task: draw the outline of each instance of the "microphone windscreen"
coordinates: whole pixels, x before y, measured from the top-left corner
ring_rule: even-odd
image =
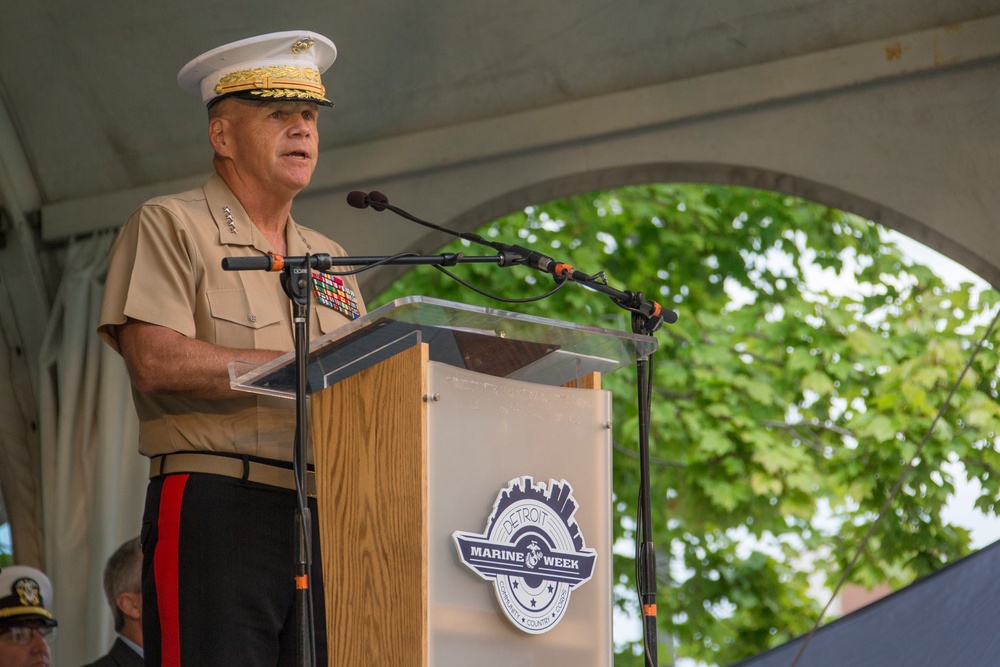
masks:
[[[376,191],[372,191],[367,195],[368,199],[368,202],[374,210],[381,211],[385,209],[385,205],[388,204],[388,200],[387,196],[380,192]]]
[[[368,195],[361,191],[351,191],[346,198],[348,204],[353,207],[361,209],[368,207]]]

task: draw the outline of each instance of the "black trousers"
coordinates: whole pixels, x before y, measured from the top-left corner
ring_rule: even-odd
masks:
[[[149,481],[142,528],[143,570],[143,624],[145,663],[153,667],[295,667],[298,638],[296,626],[295,492],[216,475],[191,473],[170,475]],[[324,604],[315,498],[311,500],[313,557],[311,586],[313,590],[317,665],[327,665]]]

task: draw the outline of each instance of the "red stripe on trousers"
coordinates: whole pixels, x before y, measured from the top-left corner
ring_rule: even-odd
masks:
[[[168,476],[165,480],[161,491],[158,521],[158,536],[154,558],[154,571],[160,627],[162,667],[180,667],[179,582],[179,543],[181,512],[184,488],[189,475],[183,474]]]

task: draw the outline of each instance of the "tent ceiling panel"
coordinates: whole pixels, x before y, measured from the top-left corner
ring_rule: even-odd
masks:
[[[177,71],[193,56],[227,41],[270,30],[311,28],[335,40],[341,54],[326,82],[337,107],[326,119],[322,145],[324,149],[498,116],[814,52],[987,16],[1000,10],[1000,1],[934,3],[888,0],[872,11],[857,3],[777,0],[761,3],[720,0],[709,3],[585,0],[567,5],[519,1],[496,5],[449,0],[426,5],[387,0],[350,4],[307,1],[296,5],[292,16],[287,4],[184,0],[168,3],[137,4],[116,0],[85,4],[43,0],[7,5],[0,31],[0,89],[37,181],[43,203],[55,203],[179,179],[205,171],[208,159],[198,102],[179,91],[174,82]]]

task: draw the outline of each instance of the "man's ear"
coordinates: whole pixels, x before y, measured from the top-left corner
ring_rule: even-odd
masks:
[[[210,144],[217,155],[224,156],[228,156],[229,152],[228,140],[229,136],[229,124],[227,119],[221,116],[217,116],[210,119],[208,129],[209,138]]]
[[[118,607],[126,617],[136,620],[141,619],[142,612],[141,593],[123,592],[116,599],[116,603]]]

